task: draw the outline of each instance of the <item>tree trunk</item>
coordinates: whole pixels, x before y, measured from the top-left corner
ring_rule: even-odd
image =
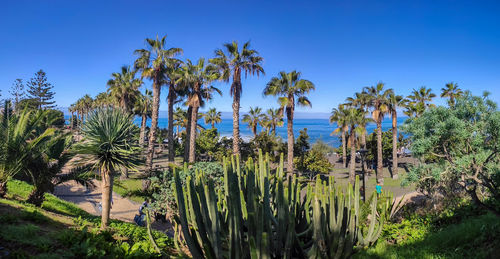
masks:
[[[342,158],[343,168],[347,168],[347,161],[346,148],[347,150],[346,140],[345,131],[343,130],[341,131],[342,145]]]
[[[35,187],[29,195],[27,199],[27,202],[39,207],[41,206],[44,200],[44,197],[45,191],[36,187]]]
[[[361,135],[361,144],[362,148],[366,150],[366,125],[363,125],[363,131]],[[366,160],[362,162],[362,166],[365,173],[367,170],[367,163],[366,159],[363,160]]]
[[[128,168],[124,167],[123,167],[121,171],[120,180],[125,180],[129,178],[129,172]]]
[[[139,144],[142,148],[144,144],[145,130],[146,130],[147,116],[146,114],[142,114],[141,129],[140,128]]]
[[[233,93],[233,102],[232,106],[233,112],[233,154],[235,155],[239,155],[240,153],[239,140],[239,116],[240,102],[240,98],[239,93]]]
[[[6,197],[5,196],[7,192],[7,181],[1,181],[0,184],[0,198]]]
[[[194,163],[195,161],[195,156],[196,150],[195,146],[197,125],[198,108],[199,107],[195,106],[192,108],[191,121],[190,133],[189,144],[189,163]]]
[[[383,185],[384,180],[383,175],[383,166],[382,147],[382,126],[381,115],[380,117],[377,121],[377,177],[377,182],[379,185]]]
[[[101,228],[102,230],[106,229],[109,224],[110,213],[111,205],[112,194],[113,182],[112,172],[105,171],[103,172],[102,173],[102,177],[101,188],[102,194],[101,205],[102,209],[101,220]]]
[[[351,132],[349,137],[350,139],[350,153],[351,151],[350,157],[350,161],[349,176],[349,180],[354,186],[355,176],[355,172],[356,154],[355,145],[354,128],[351,128]]]
[[[147,154],[146,161],[146,174],[148,177],[151,171],[152,171],[153,167],[154,148],[156,143],[156,139],[158,120],[160,101],[160,94],[161,88],[158,82],[153,82],[153,92],[152,117],[152,121],[149,134]]]
[[[174,85],[172,82],[169,86],[169,91],[167,101],[168,99],[168,161],[170,162],[174,162],[175,157],[174,144],[174,137],[173,133],[174,127],[174,104],[176,95]]]
[[[186,163],[189,159],[190,146],[189,145],[191,129],[192,123],[191,124],[192,116],[192,107],[188,107],[187,113],[187,117],[186,134],[184,141],[183,139],[185,151],[184,152],[184,160]]]
[[[397,113],[395,109],[392,113],[392,140],[393,144],[392,151],[393,155],[392,168],[392,178],[394,179],[398,179],[398,166],[397,147]]]
[[[287,130],[288,140],[287,147],[288,145],[287,164],[287,171],[293,173],[294,170],[293,165],[293,159],[294,143],[293,122],[293,109],[294,111],[293,102],[293,98],[288,101],[292,103],[292,107],[287,107]]]

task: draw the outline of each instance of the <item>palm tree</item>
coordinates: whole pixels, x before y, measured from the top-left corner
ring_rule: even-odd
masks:
[[[93,107],[95,108],[100,107],[105,107],[112,106],[113,104],[112,98],[108,92],[100,92],[95,98],[93,103],[94,103]]]
[[[144,141],[146,128],[147,119],[151,117],[152,109],[152,93],[150,90],[146,89],[144,94],[140,94],[136,101],[134,109],[135,110],[135,114],[141,116],[141,125],[139,137],[139,144],[141,147],[144,145]]]
[[[372,109],[372,119],[376,122],[377,126],[377,176],[377,184],[383,185],[384,178],[383,177],[383,169],[382,146],[382,121],[385,114],[389,112],[388,99],[389,95],[393,93],[393,90],[391,89],[384,90],[384,83],[380,82],[375,86],[365,87],[364,90],[370,97],[370,106]]]
[[[244,115],[242,121],[243,122],[248,123],[248,126],[251,130],[255,138],[257,135],[257,126],[262,122],[264,114],[261,113],[262,109],[258,107],[252,108],[251,106],[250,109],[249,113]]]
[[[346,123],[350,129],[349,135],[350,151],[351,159],[350,157],[349,176],[349,181],[354,185],[355,175],[356,151],[356,134],[361,133],[363,129],[356,127],[360,124],[364,122],[366,115],[365,111],[358,108],[350,107],[344,110],[345,118]]]
[[[34,114],[26,110],[14,118],[8,112],[9,109],[4,109],[0,126],[0,197],[4,197],[7,192],[7,181],[11,179],[14,175],[23,171],[26,159],[30,154],[46,141],[54,134],[55,129],[47,129],[37,134],[41,130],[37,130],[38,125],[43,118],[43,113]],[[6,105],[10,106],[10,102],[6,101]]]
[[[450,82],[445,85],[446,87],[441,89],[442,93],[441,92],[441,97],[447,97],[449,98],[448,103],[450,107],[453,107],[455,104],[455,100],[463,95],[463,91],[457,86],[459,85],[453,82]]]
[[[147,49],[139,49],[134,51],[134,53],[140,56],[135,62],[134,67],[142,71],[141,76],[143,78],[147,78],[153,81],[153,96],[152,121],[149,134],[146,161],[146,170],[148,174],[152,169],[153,164],[154,148],[156,141],[156,135],[158,124],[158,119],[159,111],[161,86],[167,82],[167,74],[168,70],[167,65],[170,59],[179,54],[182,53],[182,49],[178,48],[172,48],[166,49],[166,35],[160,39],[157,35],[156,39],[147,38],[146,41]]]
[[[350,97],[346,98],[346,105],[359,108],[360,109],[366,112],[367,112],[368,108],[370,104],[370,97],[366,92],[362,91],[361,92],[357,92],[355,93],[355,97]],[[366,124],[367,123],[363,122],[357,127],[362,131],[361,134],[361,145],[363,149],[366,149]],[[367,161],[364,161],[363,165],[362,165],[364,170],[366,171],[367,169]]]
[[[276,136],[276,127],[282,127],[284,124],[283,118],[283,114],[282,109],[275,109],[269,108],[271,109],[268,109],[266,114],[267,120],[269,123],[270,130],[271,130],[274,136]]]
[[[345,168],[347,167],[346,142],[346,134],[349,128],[347,120],[346,109],[343,104],[339,104],[337,108],[333,108],[331,114],[330,119],[330,123],[335,123],[337,124],[337,128],[332,132],[332,136],[334,134],[341,134],[342,150],[342,157],[343,167]]]
[[[195,145],[198,115],[198,109],[204,105],[205,100],[211,100],[213,97],[213,91],[221,94],[220,90],[208,84],[220,77],[215,67],[210,64],[205,66],[205,59],[201,57],[195,65],[187,58],[186,63],[182,68],[182,74],[180,78],[179,83],[188,89],[188,96],[187,103],[191,109],[191,119],[189,129],[189,163],[195,162]]]
[[[205,120],[205,124],[211,124],[212,129],[216,128],[215,127],[215,124],[221,123],[222,122],[221,117],[221,112],[217,111],[216,112],[216,108],[210,108],[204,115]]]
[[[264,70],[261,66],[263,59],[256,50],[250,48],[250,42],[246,42],[240,51],[237,41],[233,41],[232,43],[227,43],[223,45],[223,49],[219,49],[215,50],[215,58],[211,59],[210,62],[217,66],[220,72],[221,79],[229,83],[229,79],[232,75],[232,83],[230,89],[230,94],[233,98],[233,102],[232,106],[233,112],[233,154],[240,154],[239,141],[240,140],[239,133],[239,118],[240,100],[242,91],[241,75],[244,71],[245,77],[249,74],[259,76],[261,73],[264,74]]]
[[[177,128],[176,132],[176,136],[179,137],[180,133],[180,127],[186,128],[187,126],[187,111],[179,107],[177,107],[175,111],[173,116],[174,120],[174,126],[178,127]]]
[[[88,167],[66,167],[75,154],[68,153],[71,142],[66,141],[70,135],[58,132],[54,134],[49,134],[44,141],[38,142],[35,148],[31,148],[25,153],[25,157],[23,165],[23,171],[30,179],[34,187],[32,191],[28,194],[27,202],[40,207],[45,199],[45,193],[54,191],[54,187],[61,183],[71,180],[86,186],[93,185],[91,181],[94,178],[92,174],[88,172]],[[41,117],[50,116],[50,114],[40,114]],[[49,129],[42,126],[42,130]],[[65,172],[63,174],[63,168],[66,168]]]
[[[418,89],[419,90],[414,89],[410,95],[406,97],[405,106],[407,107],[407,111],[410,115],[414,114],[415,117],[420,117],[427,108],[431,107],[435,107],[435,105],[431,103],[433,98],[437,96],[430,89],[423,86]]]
[[[101,174],[102,202],[102,206],[101,229],[105,229],[109,224],[110,205],[113,186],[113,176],[117,170],[123,167],[133,169],[141,164],[140,155],[140,148],[137,143],[132,137],[137,133],[137,129],[133,123],[133,116],[120,109],[106,108],[99,108],[91,112],[82,128],[82,132],[85,140],[75,146],[74,152],[77,153],[80,159],[79,164],[90,165]]]
[[[181,75],[181,69],[182,61],[175,59],[169,59],[167,63],[168,83],[169,88],[167,100],[168,106],[168,128],[167,132],[168,146],[168,162],[174,162],[175,155],[174,144],[174,137],[173,133],[174,125],[174,105],[178,99],[179,95],[183,95],[180,91],[177,83]]]
[[[123,66],[120,73],[113,73],[111,78],[107,83],[109,88],[108,90],[110,97],[114,99],[117,104],[124,110],[130,113],[136,100],[140,94],[139,89],[143,82],[139,79],[135,78],[136,71],[131,70],[129,66]]]
[[[392,116],[392,151],[393,155],[392,168],[392,178],[397,180],[398,176],[398,164],[397,147],[398,141],[397,137],[398,133],[397,126],[397,108],[402,105],[402,104],[404,100],[402,96],[391,93],[388,98],[388,100],[389,110]]]
[[[316,88],[310,80],[301,79],[301,72],[293,71],[289,73],[283,71],[279,73],[279,77],[274,77],[268,82],[264,91],[264,95],[282,96],[277,99],[282,108],[286,107],[287,121],[288,147],[288,155],[287,157],[288,161],[287,169],[289,172],[293,172],[293,150],[294,146],[293,123],[293,119],[295,107],[296,104],[302,106],[311,106],[311,103],[305,95]]]

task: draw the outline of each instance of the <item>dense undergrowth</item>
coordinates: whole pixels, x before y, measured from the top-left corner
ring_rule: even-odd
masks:
[[[382,235],[375,246],[356,254],[354,258],[496,258],[500,251],[500,219],[496,216],[466,202],[462,203],[451,209],[445,209],[437,213],[428,213],[424,215],[408,214],[400,223],[386,223]]]
[[[89,214],[71,203],[59,199],[53,195],[46,193],[46,198],[40,209],[24,201],[33,187],[25,182],[13,180],[8,183],[9,192],[6,199],[0,199],[0,254],[0,258],[6,257],[17,258],[28,258],[32,257],[41,258],[152,258],[170,255],[174,253],[172,240],[161,232],[153,231],[154,236],[163,254],[157,254],[149,242],[146,229],[130,223],[112,220],[109,229],[103,232],[99,230],[100,218]]]

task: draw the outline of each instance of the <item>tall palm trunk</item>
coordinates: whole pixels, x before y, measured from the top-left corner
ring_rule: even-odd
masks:
[[[111,205],[113,182],[112,172],[110,172],[106,171],[102,173],[102,180],[101,184],[102,198],[101,204],[102,208],[101,223],[101,229],[106,229],[109,223]]]
[[[190,133],[189,142],[189,162],[194,164],[195,160],[195,150],[196,152],[195,145],[196,138],[197,120],[198,111],[199,107],[196,105],[192,108],[191,121]]]
[[[185,162],[189,160],[190,145],[189,144],[191,132],[192,111],[192,107],[190,106],[189,105],[187,112],[187,118],[186,133],[186,137],[184,141],[185,148],[184,153],[184,160]]]
[[[355,175],[355,171],[356,155],[355,144],[354,127],[352,127],[351,130],[349,138],[350,138],[350,150],[351,154],[350,155],[349,174],[349,180],[353,185],[354,183]]]
[[[397,114],[396,110],[392,110],[392,145],[393,143],[392,151],[393,155],[392,168],[392,178],[394,179],[398,179],[398,166],[397,147]]]
[[[361,144],[362,148],[366,150],[366,125],[362,125],[363,127],[363,131],[361,135]],[[367,162],[365,158],[363,162],[362,161],[362,166],[365,173],[367,170]]]
[[[345,134],[346,132],[343,128],[341,132],[342,144],[342,158],[343,168],[347,168],[347,158],[346,151],[347,147],[346,142],[346,138]]]
[[[147,154],[146,161],[146,173],[148,176],[153,168],[154,146],[155,148],[157,130],[159,110],[160,100],[160,94],[161,88],[158,82],[156,80],[153,84],[153,94],[152,121],[149,134]],[[148,183],[147,186],[142,187],[149,187]]]
[[[156,138],[158,121],[159,110],[160,100],[160,95],[161,87],[156,78],[153,83],[153,87],[152,120],[149,135],[148,142],[148,146],[146,158],[146,165],[145,171],[146,177],[149,177],[153,168],[153,164],[154,150],[156,142]],[[149,178],[146,178],[142,183],[142,190],[148,190],[151,182]]]
[[[257,135],[257,125],[255,125],[252,127],[252,131],[254,135],[255,138]]]
[[[211,128],[214,129],[215,127],[215,123],[213,121],[211,124]]]
[[[235,94],[234,93],[233,100],[232,108],[233,110],[233,154],[238,155],[239,155],[240,151],[239,142],[239,113],[240,101],[240,97]]]
[[[383,185],[384,181],[383,174],[383,166],[382,147],[382,128],[381,123],[382,125],[381,115],[377,120],[377,177],[377,183],[381,185]]]
[[[172,82],[169,86],[168,101],[168,161],[170,162],[174,162],[175,155],[174,146],[174,137],[173,133],[174,125],[174,112],[175,92],[174,84]]]
[[[233,112],[233,154],[238,155],[240,155],[239,136],[240,136],[239,129],[239,116],[241,88],[241,73],[239,68],[238,68],[234,70],[233,79],[233,84],[231,87],[233,90],[233,102],[232,106]]]
[[[294,170],[293,165],[293,161],[294,143],[293,122],[293,114],[294,108],[293,106],[294,102],[293,97],[289,98],[289,102],[293,105],[288,107],[287,108],[287,129],[288,141],[287,145],[288,149],[287,160],[287,171],[293,173]]]
[[[144,140],[146,127],[147,119],[147,114],[143,113],[142,115],[141,126],[139,139],[139,143],[141,147],[144,145]]]

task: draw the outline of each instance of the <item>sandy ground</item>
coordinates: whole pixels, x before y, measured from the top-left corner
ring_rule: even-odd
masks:
[[[74,203],[84,210],[93,215],[100,216],[101,214],[100,206],[101,196],[100,181],[94,180],[95,188],[89,189],[72,181],[67,182],[56,186],[54,193],[56,196],[64,200]],[[110,214],[110,218],[128,222],[133,222],[134,216],[139,213],[139,208],[141,204],[122,197],[114,192],[112,197],[113,202]],[[168,235],[172,237],[174,236],[174,230],[169,221],[165,222],[155,221],[151,224],[153,229],[164,232]]]
[[[96,180],[92,181],[96,187],[91,189],[88,189],[83,186],[71,181],[56,186],[54,193],[58,197],[76,204],[81,208],[93,215],[101,215],[100,205],[101,195],[100,182]],[[134,217],[138,212],[140,204],[122,197],[114,192],[112,198],[113,201],[110,218],[116,219],[128,222],[133,222]]]

